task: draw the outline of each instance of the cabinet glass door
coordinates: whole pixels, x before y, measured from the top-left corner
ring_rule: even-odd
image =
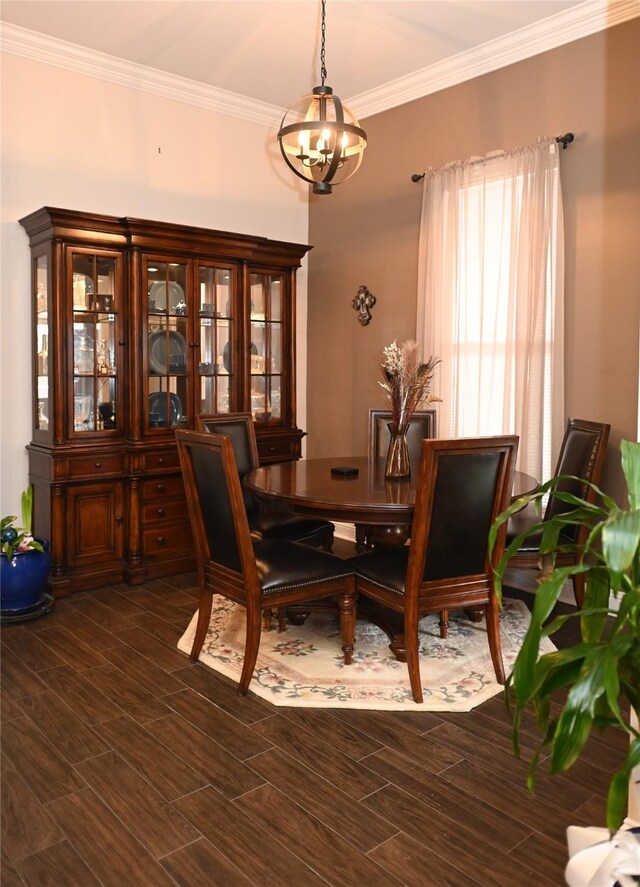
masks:
[[[265,273],[251,273],[250,278],[250,409],[256,423],[282,419],[282,402],[283,344],[284,340],[282,302],[283,279],[281,275]]]
[[[233,402],[234,382],[236,371],[233,349],[236,302],[235,271],[229,268],[201,264],[198,268],[198,300],[200,353],[198,369],[199,373],[199,400],[198,409],[200,414],[228,413],[236,407]]]
[[[36,371],[37,411],[35,419],[35,428],[41,431],[49,431],[51,408],[49,397],[49,316],[48,265],[47,256],[39,256],[35,259],[34,278],[36,291],[35,295],[36,309]]]
[[[189,345],[190,306],[187,299],[188,285],[188,264],[183,262],[163,261],[146,258],[147,319],[148,395],[146,406],[146,424],[148,429],[163,429],[187,426],[189,419],[189,374],[192,369]]]
[[[71,347],[73,366],[73,398],[71,422],[74,433],[98,432],[119,430],[118,403],[118,376],[120,369],[118,365],[117,327],[120,304],[119,282],[121,278],[119,256],[72,252],[71,257],[72,278],[71,291],[73,326]]]

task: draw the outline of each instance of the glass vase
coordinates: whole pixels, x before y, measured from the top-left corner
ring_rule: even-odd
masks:
[[[388,423],[390,435],[390,440],[385,470],[385,480],[404,480],[410,477],[410,468],[407,441],[407,426],[399,426],[393,423]]]

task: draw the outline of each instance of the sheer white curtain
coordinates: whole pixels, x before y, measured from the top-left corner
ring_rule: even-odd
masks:
[[[563,222],[559,168],[559,148],[554,139],[541,139],[536,145],[453,164],[425,173],[420,239],[417,338],[426,356],[432,354],[442,358],[433,389],[444,401],[438,405],[439,437],[455,437],[515,433],[520,435],[519,468],[543,480],[551,475],[564,431],[563,330],[564,303],[563,292],[564,267]]]

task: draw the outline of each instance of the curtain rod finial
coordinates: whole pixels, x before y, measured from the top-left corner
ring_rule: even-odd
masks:
[[[561,136],[557,136],[555,139],[556,143],[561,143],[564,149],[566,149],[570,143],[574,141],[575,136],[571,131]]]
[[[425,173],[421,173],[423,174],[413,174],[411,177],[411,181],[415,183],[419,182],[420,181],[425,177]]]

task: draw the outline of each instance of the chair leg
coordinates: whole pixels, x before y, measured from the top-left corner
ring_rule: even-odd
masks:
[[[190,658],[190,662],[196,662],[202,649],[211,618],[213,593],[205,588],[200,588],[200,594],[197,624],[191,651]]]
[[[248,689],[254,671],[260,644],[261,630],[261,612],[259,608],[251,607],[247,607],[246,614],[246,637],[243,666],[241,675],[238,686],[238,694],[245,695]]]
[[[584,601],[586,589],[585,574],[575,574],[572,576],[573,590],[577,608],[582,609],[584,605]]]
[[[345,590],[339,594],[338,598],[342,639],[342,649],[344,656],[345,665],[351,664],[355,641],[355,631],[357,615],[355,585],[355,577],[351,577],[345,581]]]
[[[423,693],[420,675],[419,660],[419,644],[418,621],[417,617],[412,619],[407,619],[405,614],[404,627],[405,637],[406,659],[414,703],[423,703]]]
[[[440,639],[446,639],[448,634],[448,610],[442,610],[440,614],[439,626],[440,628]]]
[[[282,632],[286,631],[286,607],[277,607],[278,627],[278,632]]]
[[[489,646],[497,682],[500,684],[505,684],[505,675],[501,647],[498,603],[494,594],[485,608],[485,612],[486,626]]]

